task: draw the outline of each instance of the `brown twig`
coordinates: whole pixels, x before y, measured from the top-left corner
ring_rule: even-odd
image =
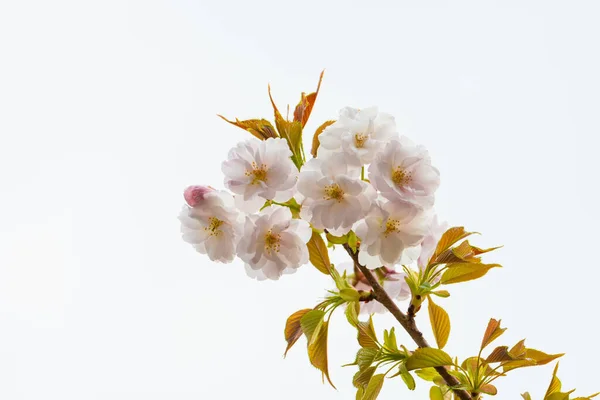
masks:
[[[369,269],[359,263],[358,258],[358,251],[355,253],[348,244],[344,244],[343,246],[353,260],[355,265],[361,272],[365,276],[373,290],[376,299],[392,314],[420,348],[430,347],[423,335],[419,330],[416,325],[414,318],[408,316],[401,311],[393,300],[388,295],[375,277]],[[443,366],[439,366],[434,368],[454,392],[461,400],[473,400],[466,390],[452,388],[461,385],[457,378],[450,374],[447,368]]]

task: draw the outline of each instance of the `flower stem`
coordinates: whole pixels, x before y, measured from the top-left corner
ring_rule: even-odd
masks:
[[[355,266],[359,269],[366,278],[373,289],[375,299],[381,303],[395,318],[420,348],[430,347],[423,335],[417,328],[415,320],[403,313],[385,291],[376,278],[369,269],[359,263],[358,251],[354,252],[347,243],[343,246],[354,262]],[[462,400],[472,400],[471,396],[467,391],[455,388],[461,385],[457,378],[450,374],[446,367],[440,366],[434,368],[445,381],[448,386],[452,389],[456,396]]]

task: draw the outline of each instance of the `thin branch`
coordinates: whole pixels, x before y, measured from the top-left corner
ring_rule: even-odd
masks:
[[[355,265],[367,279],[374,292],[375,298],[378,301],[392,314],[420,348],[430,347],[423,335],[417,328],[414,318],[410,318],[400,310],[394,301],[390,298],[371,271],[367,268],[359,263],[358,256],[358,250],[355,254],[348,244],[344,244],[343,246],[353,260]],[[435,367],[435,369],[445,381],[448,386],[452,388],[461,385],[457,378],[450,374],[447,368],[443,366]],[[467,391],[459,389],[452,389],[457,396],[462,400],[473,400]]]

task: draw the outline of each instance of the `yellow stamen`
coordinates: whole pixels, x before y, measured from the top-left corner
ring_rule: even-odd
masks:
[[[326,186],[324,199],[329,200],[336,200],[337,202],[341,202],[343,198],[344,194],[344,191],[337,184],[333,184],[333,185]]]
[[[412,175],[411,173],[404,170],[399,167],[398,167],[394,170],[392,170],[392,181],[398,186],[403,186],[409,184],[412,179]]]
[[[277,252],[279,252],[280,248],[280,243],[281,235],[279,234],[274,234],[270,229],[265,236],[265,248],[266,252],[270,254],[272,251]]]
[[[251,183],[252,185],[257,184],[260,182],[266,182],[267,180],[267,173],[268,169],[266,165],[262,164],[259,166],[256,162],[252,162],[252,170],[247,170],[245,173],[246,176],[251,176],[253,177]]]
[[[384,235],[386,237],[393,233],[398,232],[399,230],[400,225],[400,221],[398,220],[392,219],[388,219],[385,226],[386,228]]]
[[[358,133],[354,135],[354,141],[356,148],[363,148],[366,141],[367,141],[368,137],[369,136],[362,133]]]
[[[214,217],[210,217],[209,220],[209,225],[204,228],[205,231],[210,232],[210,236],[218,236],[222,233],[219,229],[220,227],[224,222]]]

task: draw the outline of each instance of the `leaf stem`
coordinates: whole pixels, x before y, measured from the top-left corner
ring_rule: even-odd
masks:
[[[410,318],[402,312],[381,286],[376,278],[369,269],[359,263],[358,250],[355,253],[348,244],[344,244],[343,246],[354,262],[355,266],[359,269],[366,278],[373,289],[375,299],[381,303],[395,318],[420,348],[430,347],[423,335],[417,328],[415,320]],[[436,370],[459,399],[464,400],[473,400],[468,392],[462,389],[457,388],[460,384],[457,378],[450,374],[447,368],[443,366],[435,367]]]

